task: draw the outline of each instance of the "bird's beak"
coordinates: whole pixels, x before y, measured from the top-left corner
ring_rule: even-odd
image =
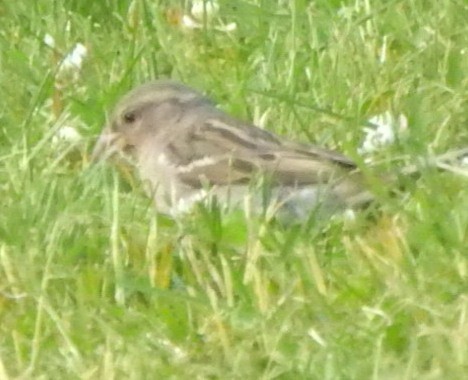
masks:
[[[123,139],[121,135],[115,132],[112,132],[110,128],[105,128],[99,137],[94,147],[93,151],[91,155],[91,162],[96,162],[107,159],[123,148],[125,144]]]

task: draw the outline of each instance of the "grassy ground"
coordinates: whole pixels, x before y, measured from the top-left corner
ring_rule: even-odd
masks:
[[[186,29],[180,23],[180,14],[190,12],[190,5],[173,1],[43,1],[0,2],[0,378],[39,379],[187,379],[462,379],[468,372],[468,203],[467,178],[426,168],[421,157],[468,145],[467,113],[468,87],[468,6],[464,0],[355,0],[279,1],[261,0],[221,1],[218,15],[200,21],[201,29]],[[401,178],[402,192],[392,199],[382,195],[379,206],[359,214],[353,224],[337,218],[323,224],[310,223],[288,228],[246,219],[242,214],[224,217],[214,210],[203,210],[180,222],[156,215],[139,187],[129,186],[111,167],[88,167],[87,154],[114,101],[132,86],[154,77],[173,77],[199,88],[218,100],[222,108],[244,119],[253,120],[282,135],[339,149],[362,162],[355,152],[363,141],[363,121],[383,112],[406,115],[410,127],[396,143],[376,154],[384,169],[395,172],[406,163],[421,165],[421,178]],[[89,50],[80,70],[59,70],[59,63],[79,41]],[[83,137],[74,144],[56,136],[63,126],[74,127]],[[55,39],[54,49],[43,42],[46,33]],[[238,27],[229,33],[221,28],[234,21]]]

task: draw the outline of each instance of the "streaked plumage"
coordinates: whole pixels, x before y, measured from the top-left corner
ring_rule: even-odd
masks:
[[[366,189],[363,178],[353,161],[339,153],[314,146],[287,141],[269,132],[250,124],[238,120],[217,109],[213,102],[198,92],[184,85],[170,81],[156,81],[138,87],[129,93],[117,104],[109,123],[100,136],[93,153],[94,157],[115,155],[128,158],[136,167],[142,180],[146,184],[158,210],[166,212],[190,208],[192,203],[214,194],[222,203],[239,204],[248,195],[256,207],[265,200],[256,195],[252,183],[261,179],[267,182],[270,189],[270,201],[276,204],[282,213],[289,213],[292,217],[304,218],[320,204],[329,210],[359,207],[371,200],[372,196]]]

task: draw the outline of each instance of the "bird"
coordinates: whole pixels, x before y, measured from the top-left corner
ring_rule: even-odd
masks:
[[[256,212],[271,210],[281,218],[299,222],[315,214],[332,215],[340,211],[362,208],[374,200],[364,175],[353,160],[338,152],[310,144],[295,142],[229,115],[217,107],[216,103],[199,91],[179,82],[171,80],[154,80],[138,86],[125,95],[117,103],[107,123],[98,138],[91,156],[92,161],[108,160],[123,163],[135,170],[147,193],[151,197],[158,212],[173,215],[178,215],[188,212],[197,204],[214,200],[229,209],[236,207],[248,207]]]

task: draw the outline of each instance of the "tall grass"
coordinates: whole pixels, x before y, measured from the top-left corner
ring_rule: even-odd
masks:
[[[199,29],[183,28],[180,17],[191,12],[187,1],[82,1],[1,2],[0,57],[0,378],[143,379],[147,378],[344,379],[462,379],[468,371],[468,301],[467,297],[468,197],[466,177],[440,172],[425,165],[425,157],[467,145],[468,4],[461,0],[268,1],[264,0],[219,1],[219,13],[201,20]],[[339,149],[364,164],[356,152],[364,139],[363,128],[368,118],[387,111],[408,117],[408,128],[394,144],[375,153],[383,169],[395,173],[407,163],[421,167],[420,178],[400,178],[401,192],[391,199],[383,195],[378,205],[357,215],[353,223],[341,218],[287,227],[235,212],[226,216],[215,208],[202,208],[180,221],[156,214],[139,186],[105,165],[89,166],[88,153],[115,100],[135,84],[158,77],[173,77],[200,89],[218,101],[224,110],[289,138]],[[89,50],[80,69],[60,70],[60,63],[79,41]],[[58,137],[65,126],[73,128],[83,136],[74,142]],[[47,33],[56,40],[52,48],[43,41]],[[237,23],[235,31],[222,30],[228,23]]]

